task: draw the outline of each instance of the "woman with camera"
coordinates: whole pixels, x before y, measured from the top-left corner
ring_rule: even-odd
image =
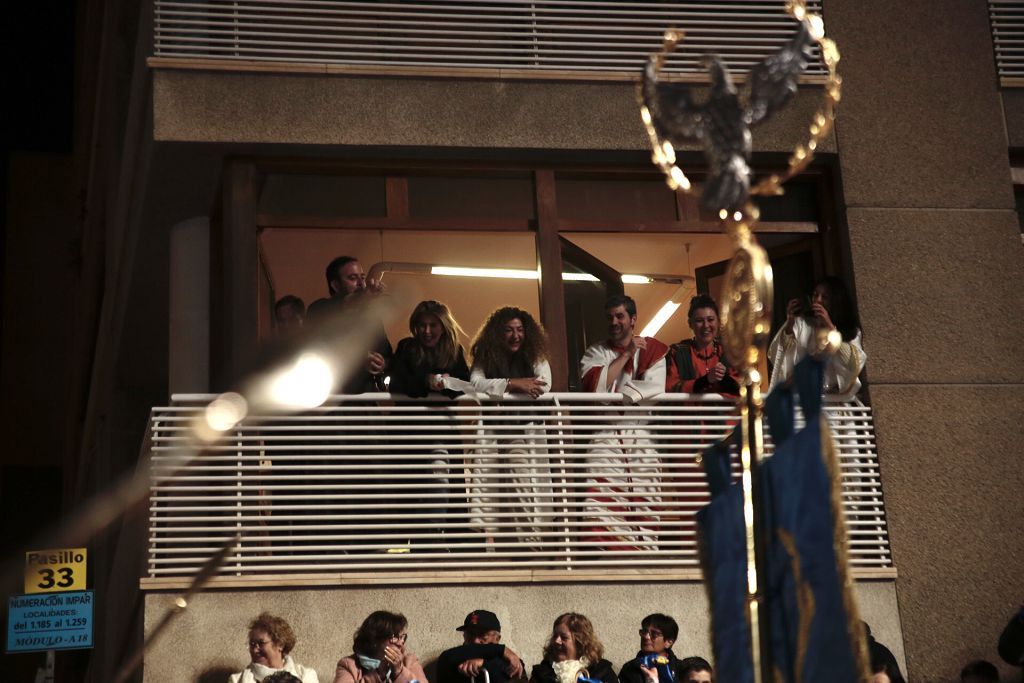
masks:
[[[845,284],[839,278],[829,277],[818,283],[808,301],[801,302],[798,298],[788,302],[786,323],[776,335],[769,348],[769,359],[774,362],[770,388],[789,380],[797,363],[806,355],[820,353],[824,347],[822,342],[826,334],[836,330],[842,338],[837,350],[828,358],[825,366],[824,393],[840,395],[848,400],[853,399],[862,385],[858,378],[866,363],[866,354],[862,346],[859,319]]]

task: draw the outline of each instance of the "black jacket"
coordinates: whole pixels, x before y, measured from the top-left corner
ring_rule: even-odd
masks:
[[[415,338],[407,337],[399,342],[391,362],[391,379],[389,389],[391,393],[404,394],[414,398],[426,397],[430,393],[429,376],[435,374],[447,374],[456,378],[468,381],[470,373],[462,347],[458,348],[456,359],[449,367],[438,367],[418,361],[417,350],[419,343]],[[462,393],[445,390],[444,394],[452,398]]]
[[[641,669],[637,658],[641,657],[644,653],[640,650],[635,658],[625,663],[619,673],[619,677],[620,683],[644,683],[647,677]],[[682,683],[682,677],[681,662],[671,650],[667,650],[665,654],[669,660],[669,665],[676,683]],[[660,680],[660,683],[669,683],[666,681]]]
[[[468,643],[448,649],[441,654],[437,663],[437,683],[469,683],[470,679],[460,673],[457,666],[470,659],[483,659],[491,683],[506,683],[510,680],[506,670],[507,663],[504,658],[505,646],[501,644],[483,644]]]
[[[595,663],[592,663],[587,669],[590,678],[600,680],[604,683],[619,683],[619,680],[614,671],[613,665],[607,660],[603,659]],[[545,660],[532,668],[530,679],[530,683],[558,683],[552,665],[549,661]]]

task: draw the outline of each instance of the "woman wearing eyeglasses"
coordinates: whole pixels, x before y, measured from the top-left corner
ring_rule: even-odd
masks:
[[[375,611],[367,617],[354,635],[353,654],[340,660],[337,666],[334,683],[410,683],[414,681],[428,683],[422,666],[415,655],[406,650],[408,621],[403,615],[384,611]]]
[[[249,626],[248,645],[251,662],[244,670],[230,676],[229,683],[261,683],[273,674],[284,671],[290,673],[304,683],[319,683],[315,670],[296,663],[290,655],[297,641],[288,621],[265,612],[255,618]]]
[[[551,637],[543,652],[544,658],[540,664],[534,666],[531,672],[530,683],[576,683],[581,676],[606,683],[619,683],[611,663],[603,658],[603,646],[595,634],[592,623],[584,615],[576,613],[564,613],[555,620]]]
[[[672,675],[670,680],[683,681],[680,661],[671,649],[678,636],[679,628],[677,622],[669,615],[655,613],[644,618],[639,629],[640,647],[635,659],[628,661],[622,668],[619,674],[620,683],[644,683],[651,677],[645,672],[650,668],[662,670],[667,666]],[[652,655],[662,657],[666,660],[664,664],[644,660]]]

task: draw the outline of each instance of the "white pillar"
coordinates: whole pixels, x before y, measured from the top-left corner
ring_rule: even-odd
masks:
[[[170,393],[202,393],[210,390],[210,279],[209,218],[204,216],[185,220],[173,226],[170,232],[169,303],[169,339],[168,388]]]

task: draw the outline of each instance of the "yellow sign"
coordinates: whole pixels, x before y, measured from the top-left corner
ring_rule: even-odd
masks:
[[[30,551],[26,553],[26,565],[24,581],[24,592],[28,594],[86,590],[86,580],[87,548],[82,548]]]

